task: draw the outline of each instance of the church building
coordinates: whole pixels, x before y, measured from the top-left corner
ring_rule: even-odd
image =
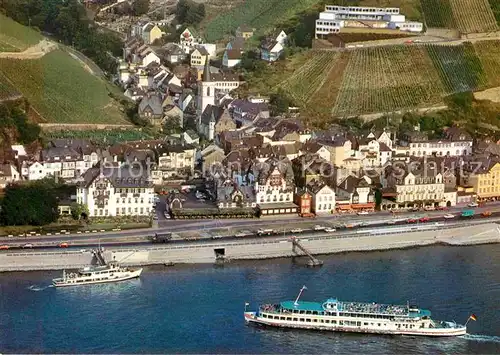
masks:
[[[205,112],[208,106],[220,106],[219,98],[224,97],[224,95],[238,88],[240,84],[239,75],[234,73],[224,73],[226,72],[214,73],[210,73],[210,62],[207,55],[202,79],[198,83],[197,108],[198,129],[198,133],[204,136],[204,131],[201,126],[203,113],[207,116],[207,112]],[[209,139],[213,139],[213,137],[206,137]],[[213,108],[210,109],[212,112]]]

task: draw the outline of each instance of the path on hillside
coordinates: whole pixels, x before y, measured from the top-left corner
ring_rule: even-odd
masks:
[[[46,39],[43,39],[37,44],[28,48],[22,52],[0,52],[0,59],[12,59],[29,60],[38,59],[58,48],[57,44]]]
[[[429,44],[445,46],[457,46],[469,41],[472,43],[481,41],[500,40],[500,31],[497,34],[473,37],[471,38],[447,38],[433,35],[425,34],[421,36],[378,40],[347,43],[345,49],[349,50],[353,50],[361,48],[401,45],[405,44],[410,45],[425,45]],[[343,50],[343,48],[333,47],[328,48],[318,48],[319,50],[334,51]]]

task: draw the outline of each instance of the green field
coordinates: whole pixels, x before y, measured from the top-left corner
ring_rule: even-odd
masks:
[[[205,37],[209,42],[221,39],[229,35],[235,31],[239,25],[245,23],[257,29],[257,32],[262,33],[273,28],[273,26],[291,17],[300,12],[308,9],[322,0],[247,0],[226,11],[221,13],[208,22],[204,30]]]
[[[440,76],[441,80],[444,84],[446,92],[451,93],[473,91],[485,86],[485,81],[484,74],[481,63],[475,54],[473,46],[469,44],[465,46],[426,46],[429,55]]]
[[[457,29],[462,33],[480,33],[498,31],[498,26],[497,22],[500,23],[500,1],[496,0],[421,0],[422,8],[425,17],[426,25],[429,27]]]
[[[24,26],[1,14],[0,15],[0,52],[18,52],[23,51],[29,47],[39,42],[43,37],[41,34]]]
[[[22,93],[46,122],[65,123],[99,123],[120,124],[127,123],[118,103],[111,99],[108,94],[109,90],[116,90],[111,85],[93,75],[83,68],[79,63],[66,53],[57,49],[38,60],[22,60],[0,59],[0,72],[4,74],[18,91]]]

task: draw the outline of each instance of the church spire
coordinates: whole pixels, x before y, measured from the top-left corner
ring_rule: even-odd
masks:
[[[209,82],[211,81],[210,64],[209,57],[210,56],[206,55],[206,60],[203,74],[202,81],[205,82]]]

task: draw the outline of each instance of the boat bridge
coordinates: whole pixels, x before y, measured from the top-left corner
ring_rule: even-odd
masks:
[[[308,249],[303,246],[298,238],[292,238],[292,249],[294,253],[298,254],[297,249],[298,249],[304,253],[310,259],[307,265],[312,267],[321,266],[323,265],[323,261],[320,260],[314,257]]]
[[[102,248],[98,248],[100,249],[94,249],[93,248],[92,253],[95,257],[98,265],[103,266],[107,265],[106,264],[106,261],[105,261]]]

